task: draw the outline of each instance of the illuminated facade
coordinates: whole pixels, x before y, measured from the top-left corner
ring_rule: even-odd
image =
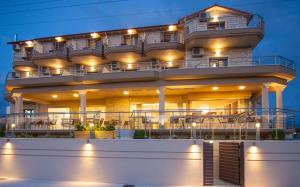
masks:
[[[295,78],[294,63],[286,58],[275,56],[253,57],[252,51],[262,39],[264,35],[264,22],[260,16],[218,5],[214,5],[180,19],[175,24],[105,31],[41,38],[24,41],[11,42],[14,51],[13,66],[13,72],[9,73],[6,83],[7,94],[5,98],[11,102],[10,109],[12,114],[23,114],[29,117],[40,114],[46,114],[42,120],[52,116],[54,124],[63,124],[65,119],[77,118],[81,120],[86,120],[91,117],[87,113],[103,113],[105,122],[117,118],[122,126],[135,126],[141,114],[140,124],[154,124],[153,128],[167,128],[182,127],[186,124],[196,123],[197,125],[209,128],[212,123],[221,128],[231,128],[230,124],[240,123],[244,125],[254,124],[258,122],[263,123],[264,128],[274,127],[283,128],[282,99],[282,92],[289,82]],[[271,111],[269,104],[269,92],[276,92],[276,109]]]

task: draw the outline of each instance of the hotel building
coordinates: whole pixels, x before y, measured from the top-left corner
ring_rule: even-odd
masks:
[[[121,128],[182,129],[196,127],[196,128],[225,130],[234,128],[255,129],[258,125],[263,130],[277,128],[286,129],[289,124],[290,115],[284,110],[282,94],[289,81],[294,80],[296,73],[294,63],[283,56],[253,56],[253,50],[264,37],[264,22],[261,16],[227,7],[216,5],[207,8],[181,18],[175,24],[132,28],[38,38],[29,40],[8,42],[13,46],[13,70],[7,75],[5,97],[10,103],[10,123],[14,125],[15,130],[52,129],[64,129],[67,124],[69,130],[77,119],[83,124],[91,122],[105,124],[115,121]],[[276,107],[271,108],[269,102],[269,95],[272,91],[276,93]]]

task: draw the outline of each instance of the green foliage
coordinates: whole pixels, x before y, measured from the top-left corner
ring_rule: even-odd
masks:
[[[135,130],[133,138],[136,139],[145,139],[145,134],[144,130]]]
[[[101,126],[100,124],[94,124],[93,130],[96,131],[114,131],[115,129],[114,125],[113,124],[109,124],[105,126]],[[81,124],[81,123],[78,123],[74,124],[74,125],[78,132],[79,131],[90,131],[90,124],[84,125]]]
[[[4,137],[5,135],[5,126],[4,125],[0,125],[0,137]]]
[[[277,140],[284,140],[285,138],[285,132],[282,130],[278,129],[277,132],[278,139]],[[272,139],[272,140],[276,140],[276,134],[276,130],[273,130],[271,135]]]

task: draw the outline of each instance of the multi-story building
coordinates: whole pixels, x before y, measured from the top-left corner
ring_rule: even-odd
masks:
[[[38,128],[64,128],[65,124],[71,125],[75,119],[84,123],[88,120],[102,119],[98,123],[114,120],[124,128],[143,128],[147,125],[154,129],[164,129],[189,128],[194,127],[206,129],[231,129],[239,127],[254,129],[257,124],[262,124],[261,129],[278,128],[285,128],[289,115],[283,111],[282,93],[288,82],[296,78],[294,63],[286,58],[279,56],[253,56],[252,51],[264,37],[264,23],[263,18],[257,15],[230,8],[217,5],[209,7],[182,18],[176,23],[169,25],[163,25],[135,28],[130,28],[32,39],[32,40],[9,42],[13,47],[13,71],[8,74],[6,84],[6,99],[10,101],[11,115],[23,116],[16,125],[14,120],[14,129],[27,129],[26,120],[30,120],[31,127],[37,124],[46,125]],[[276,92],[276,108],[271,110],[269,104],[269,92]]]

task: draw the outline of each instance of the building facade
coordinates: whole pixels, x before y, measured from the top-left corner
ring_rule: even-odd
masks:
[[[12,123],[19,128],[26,128],[26,120],[29,119],[31,126],[40,121],[47,126],[61,127],[66,123],[73,124],[75,119],[83,123],[97,119],[102,123],[116,120],[119,125],[125,128],[143,128],[147,125],[154,129],[182,128],[194,126],[201,128],[217,128],[221,129],[234,128],[238,125],[247,128],[255,128],[259,122],[262,128],[286,128],[288,115],[284,111],[282,97],[282,93],[289,81],[293,80],[296,74],[293,62],[281,56],[253,56],[253,50],[264,37],[264,23],[263,18],[257,15],[218,5],[214,5],[180,19],[174,24],[115,30],[40,38],[30,40],[9,42],[13,47],[13,71],[8,74],[6,84],[6,98],[10,103],[10,114],[23,119],[12,119]],[[272,91],[276,93],[276,108],[271,109],[269,105],[269,95]]]

